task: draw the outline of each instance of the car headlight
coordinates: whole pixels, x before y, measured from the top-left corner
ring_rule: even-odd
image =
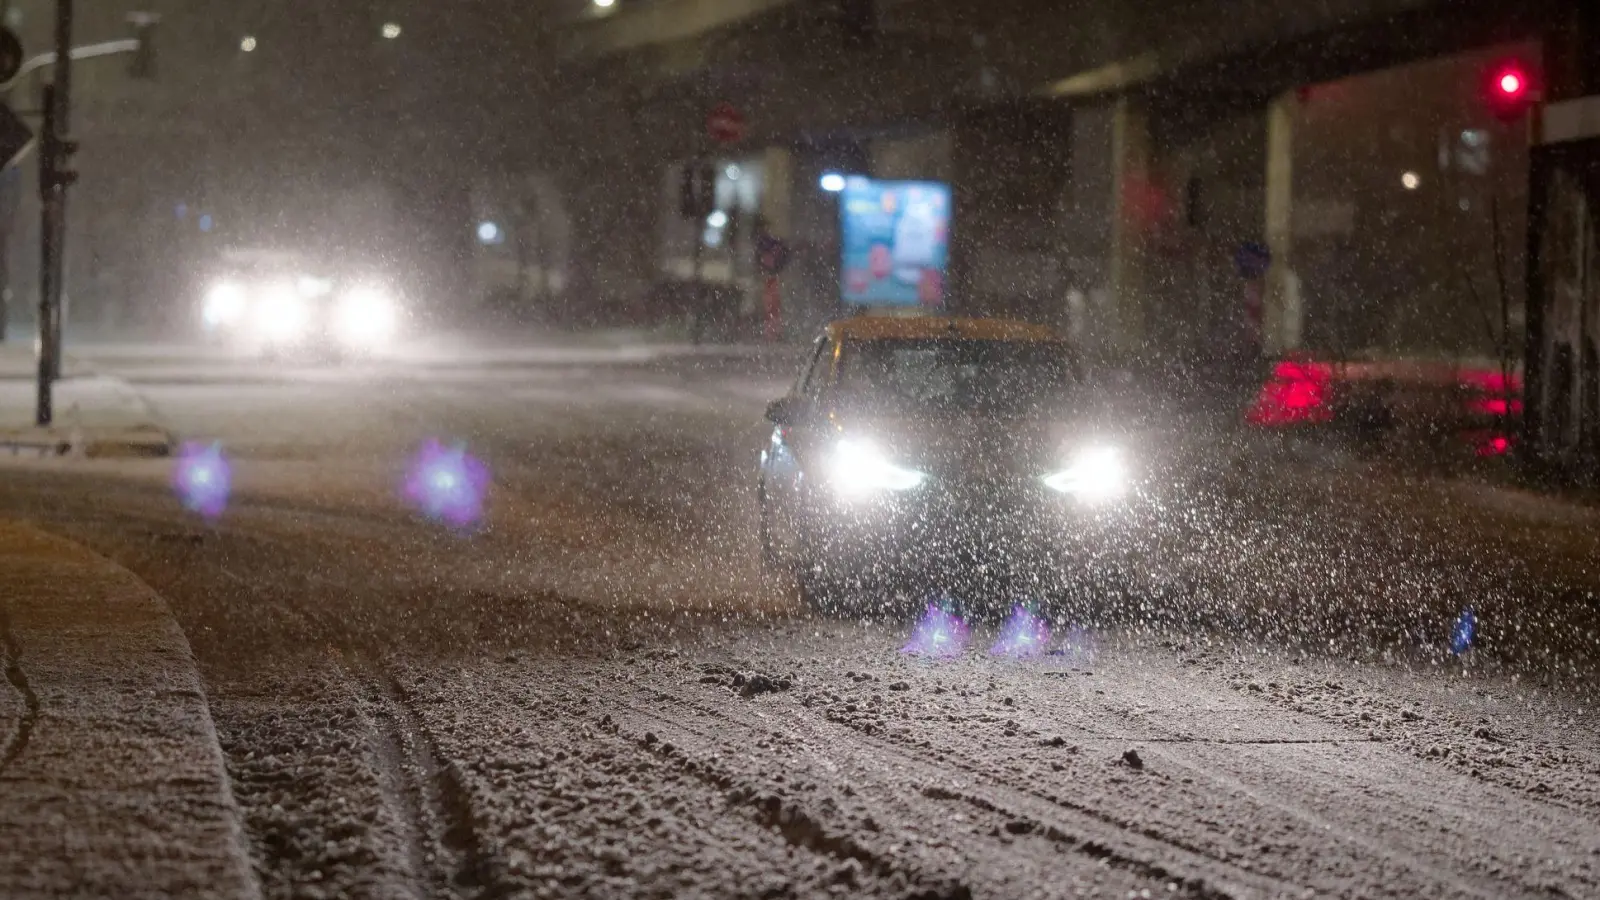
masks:
[[[1079,452],[1070,465],[1043,478],[1044,484],[1053,491],[1072,495],[1087,502],[1102,502],[1118,498],[1126,492],[1129,480],[1127,468],[1118,449],[1100,446],[1085,449]]]
[[[858,496],[879,491],[906,491],[916,488],[926,480],[926,473],[893,464],[873,443],[857,440],[841,440],[834,451],[830,467],[831,482],[840,493],[847,496]]]
[[[232,325],[239,321],[245,311],[246,297],[243,288],[232,282],[220,282],[210,288],[205,297],[202,308],[202,316],[206,325],[213,326]]]
[[[398,310],[393,300],[383,291],[369,287],[354,288],[341,297],[335,313],[335,327],[340,338],[346,342],[361,346],[370,346],[390,339],[398,327]]]
[[[264,291],[255,311],[254,320],[257,328],[267,339],[280,342],[295,340],[302,336],[310,324],[311,312],[309,303],[292,284],[276,284],[270,286]]]

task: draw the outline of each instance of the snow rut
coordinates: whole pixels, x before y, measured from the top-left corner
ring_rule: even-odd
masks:
[[[1592,862],[1600,834],[1580,812],[1429,770],[1444,763],[1424,762],[1397,748],[1295,713],[1274,711],[1158,653],[1137,655],[1103,675],[1075,672],[1076,691],[1057,687],[1064,679],[1035,677],[1028,668],[969,661],[930,669],[883,656],[880,665],[843,677],[791,655],[765,653],[759,665],[797,668],[794,696],[741,698],[721,675],[739,664],[710,663],[676,670],[657,666],[630,691],[594,701],[624,707],[634,726],[738,771],[776,793],[794,792],[769,773],[784,773],[788,781],[832,785],[877,820],[984,823],[975,833],[956,825],[950,833],[969,842],[967,869],[955,869],[977,895],[1008,896],[976,861],[989,854],[1025,871],[1031,842],[1050,842],[1057,856],[1045,868],[1072,869],[1064,850],[1195,896],[1280,896],[1306,893],[1379,897],[1591,895],[1599,883]],[[1148,744],[1141,760],[1123,761],[1126,750]],[[844,643],[833,651],[847,660],[862,653]],[[949,699],[951,714],[927,708]]]
[[[1054,853],[1064,850],[1085,856],[1085,865],[1102,864],[1125,873],[1136,882],[1131,889],[1156,889],[1172,895],[1210,899],[1233,896],[1270,896],[1306,888],[1266,877],[1204,853],[1169,834],[1118,819],[1090,807],[1071,804],[1054,795],[1036,796],[1031,788],[1020,788],[988,776],[982,767],[965,763],[949,746],[930,750],[911,748],[843,726],[806,717],[778,717],[744,713],[736,707],[710,704],[655,685],[649,687],[649,703],[634,707],[633,714],[655,719],[661,727],[690,734],[690,720],[703,722],[699,734],[707,752],[754,743],[760,753],[760,734],[782,735],[782,741],[823,748],[827,766],[806,773],[843,784],[849,793],[864,792],[887,771],[894,773],[893,781],[872,786],[899,795],[885,804],[906,806],[905,818],[929,821],[963,820],[963,813],[980,812],[992,833],[971,836],[976,841],[1002,845],[984,849],[1001,856],[1016,855],[1016,840],[1029,837],[1048,843]],[[675,707],[677,715],[650,710],[663,704]],[[985,884],[983,893],[996,896],[999,885]],[[729,736],[729,729],[742,729],[745,735]],[[951,778],[955,766],[967,777]],[[929,809],[918,798],[943,808]]]
[[[419,722],[399,682],[370,661],[361,661],[349,667],[353,680],[365,689],[372,729],[372,745],[385,800],[398,823],[417,897],[504,897],[509,887],[499,879],[505,865],[487,849],[478,832],[471,800],[454,765],[439,758],[433,742]]]
[[[211,686],[212,701],[237,798],[244,808],[256,864],[268,896],[374,895],[425,898],[496,898],[507,892],[498,876],[505,868],[480,838],[473,810],[455,765],[437,754],[435,742],[418,720],[406,691],[382,662],[390,641],[376,631],[336,619],[326,597],[371,589],[345,569],[298,571],[286,584],[251,571],[263,561],[294,552],[295,535],[259,527],[246,534],[213,535],[231,546],[228,567],[211,557],[178,567],[187,578],[215,572],[231,590],[250,597],[248,608],[277,617],[273,628],[292,641],[323,649],[287,672],[283,660],[271,659],[242,686],[229,678]],[[185,541],[184,553],[199,545]]]
[[[6,683],[19,696],[22,708],[0,747],[0,773],[4,772],[26,749],[40,713],[40,702],[27,679],[20,663],[20,650],[12,633],[9,613],[4,602],[0,602],[0,656],[3,660],[3,670]]]
[[[665,716],[644,706],[619,704],[618,715],[631,729],[606,715],[601,723],[626,736],[645,751],[676,762],[681,769],[708,785],[724,792],[730,809],[745,811],[756,823],[780,835],[790,845],[849,864],[856,864],[879,878],[912,884],[912,896],[958,900],[972,897],[972,891],[958,880],[930,878],[929,874],[905,866],[858,838],[860,830],[810,808],[803,800],[784,790],[778,783],[762,783],[741,777],[732,767],[721,765],[714,748],[722,742],[718,737],[693,729],[681,719]],[[679,738],[677,743],[662,741],[649,726]],[[682,754],[687,746],[703,751],[692,758]]]

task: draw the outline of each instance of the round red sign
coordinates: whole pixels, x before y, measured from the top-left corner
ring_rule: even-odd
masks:
[[[743,138],[745,130],[745,121],[741,112],[729,103],[720,103],[709,112],[706,119],[707,134],[715,142],[721,144],[734,144]]]

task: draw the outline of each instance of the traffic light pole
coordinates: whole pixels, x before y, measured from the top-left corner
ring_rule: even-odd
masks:
[[[73,0],[57,0],[55,31],[56,56],[53,83],[45,88],[43,131],[40,144],[41,252],[39,319],[38,382],[36,424],[47,427],[53,420],[53,387],[61,372],[62,331],[67,187],[75,177],[67,168],[69,157],[77,147],[65,136],[69,131],[73,13]]]

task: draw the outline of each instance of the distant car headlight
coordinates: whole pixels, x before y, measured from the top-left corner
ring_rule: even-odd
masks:
[[[1087,502],[1096,503],[1117,499],[1127,492],[1129,481],[1128,471],[1119,451],[1114,447],[1098,446],[1082,449],[1067,467],[1043,477],[1044,484],[1053,491],[1072,495]]]
[[[839,493],[845,496],[859,496],[880,491],[906,492],[919,486],[928,478],[925,473],[893,464],[882,451],[869,442],[858,440],[841,440],[835,449],[830,462],[831,483]]]
[[[368,347],[385,342],[393,337],[398,327],[399,311],[394,301],[387,293],[373,287],[358,287],[341,296],[336,310],[334,325],[339,338],[349,344]]]
[[[212,327],[234,325],[241,319],[245,311],[246,297],[244,290],[240,285],[232,282],[219,282],[211,287],[205,296],[202,308],[202,316],[206,325]]]
[[[255,326],[262,335],[271,341],[282,342],[297,340],[308,330],[311,320],[311,306],[292,284],[272,284],[264,290],[255,308],[253,317]]]

